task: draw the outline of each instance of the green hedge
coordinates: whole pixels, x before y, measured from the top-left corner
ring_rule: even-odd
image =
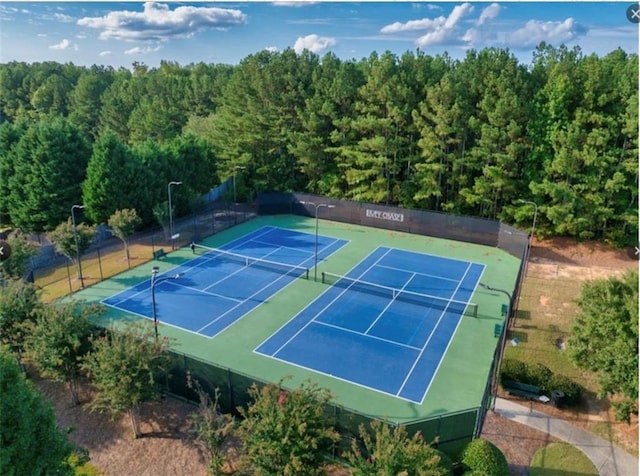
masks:
[[[504,386],[505,380],[510,380],[522,383],[535,385],[540,387],[542,392],[549,394],[551,391],[556,390],[562,391],[565,395],[560,404],[570,406],[574,406],[580,403],[582,395],[582,387],[578,384],[566,376],[554,374],[550,369],[540,363],[536,363],[529,365],[516,359],[504,359],[500,372],[500,383]]]
[[[508,464],[504,455],[499,448],[490,442],[479,437],[468,444],[463,453],[462,462],[466,470],[464,474],[468,476],[473,475],[509,476],[509,471]]]

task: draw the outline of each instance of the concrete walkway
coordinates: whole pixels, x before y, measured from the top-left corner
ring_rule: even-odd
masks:
[[[503,417],[534,428],[538,430],[549,434],[574,446],[584,452],[594,464],[598,471],[600,476],[639,476],[638,459],[607,441],[567,422],[503,398],[497,398],[495,404],[495,412]]]

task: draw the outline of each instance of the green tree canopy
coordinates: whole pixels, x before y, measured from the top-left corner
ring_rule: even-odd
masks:
[[[92,321],[105,310],[100,306],[88,305],[72,301],[61,303],[50,304],[41,308],[35,321],[30,327],[26,340],[25,346],[26,354],[31,362],[35,363],[43,376],[68,385],[71,395],[72,404],[78,404],[77,380],[80,375],[81,359],[89,350],[89,338],[92,333]]]
[[[9,180],[8,210],[13,225],[27,232],[40,232],[52,230],[67,217],[72,204],[81,202],[81,192],[80,185],[84,179],[90,150],[88,144],[79,130],[62,117],[44,119],[31,125],[13,150],[14,164],[13,176]]]
[[[11,233],[6,240],[11,249],[11,254],[9,258],[0,263],[0,274],[6,277],[17,278],[24,278],[29,268],[29,261],[31,257],[37,254],[38,250],[37,246],[32,242],[27,240],[23,233],[18,230]]]
[[[61,476],[72,475],[75,473],[66,461],[74,449],[57,427],[55,416],[50,404],[46,403],[30,382],[26,380],[15,359],[5,346],[0,345],[0,473],[4,476],[19,476],[30,475],[37,476],[54,475]]]
[[[98,390],[98,395],[89,405],[92,410],[101,412],[107,410],[114,417],[125,412],[129,415],[134,438],[141,436],[138,419],[139,408],[142,403],[160,398],[162,377],[168,372],[169,358],[167,351],[167,342],[163,340],[158,341],[153,338],[153,329],[147,325],[129,325],[121,329],[112,326],[106,335],[93,339],[93,349],[84,359],[82,367],[87,372]]]
[[[388,423],[373,420],[368,428],[361,423],[359,430],[360,444],[356,439],[352,439],[351,450],[346,454],[354,476],[417,475],[415,476],[447,476],[452,474],[452,463],[449,458],[427,444],[420,433],[416,433],[412,436],[408,435],[406,429],[403,425],[392,427]]]
[[[28,323],[33,323],[36,319],[41,305],[36,287],[32,284],[26,282],[18,278],[10,278],[4,280],[4,285],[0,287],[0,344],[6,345],[11,351],[18,352],[22,350],[25,338],[28,331]]]
[[[113,234],[119,238],[123,242],[125,249],[125,253],[127,260],[130,260],[128,239],[134,232],[137,227],[141,224],[141,220],[135,209],[124,209],[122,210],[117,210],[109,218],[107,223]]]
[[[76,262],[76,255],[82,256],[89,248],[96,235],[96,227],[81,223],[77,223],[74,230],[72,217],[69,217],[66,222],[61,223],[52,231],[48,234],[49,238],[54,244],[57,250],[66,256],[72,261]],[[78,273],[81,271],[78,268]]]
[[[509,476],[509,469],[507,461],[503,453],[492,443],[487,440],[480,438],[476,438],[465,447],[462,458],[462,462],[471,475]]]
[[[578,367],[597,372],[601,387],[598,395],[602,398],[608,395],[620,395],[624,400],[615,404],[619,410],[618,417],[629,422],[630,413],[637,413],[638,377],[638,270],[631,270],[621,277],[595,280],[584,284],[578,302],[580,311],[571,331],[569,343],[569,356]]]
[[[290,391],[283,390],[281,381],[276,385],[270,384],[260,388],[254,384],[248,391],[253,401],[247,409],[240,410],[244,419],[240,425],[240,432],[248,459],[258,474],[278,476],[297,476],[321,474],[325,458],[339,437],[337,433],[329,424],[324,415],[324,409],[331,397],[329,391],[309,382],[305,383]]]

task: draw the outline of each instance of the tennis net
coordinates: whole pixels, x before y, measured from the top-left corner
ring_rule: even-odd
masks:
[[[209,247],[198,244],[192,244],[192,248],[197,254],[206,256],[210,258],[241,265],[247,267],[260,268],[268,271],[277,272],[281,274],[290,274],[297,277],[309,278],[309,269],[305,267],[258,258],[253,257],[236,253],[221,249]]]
[[[450,311],[473,317],[477,317],[478,313],[478,305],[474,303],[448,299],[407,290],[395,288],[379,284],[339,275],[327,272],[322,272],[322,279],[323,283],[350,290],[374,295],[409,303],[424,307]]]

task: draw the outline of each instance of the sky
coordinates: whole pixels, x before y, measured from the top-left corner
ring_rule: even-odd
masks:
[[[130,68],[135,61],[155,68],[164,60],[184,65],[201,62],[208,63],[238,64],[243,58],[262,50],[281,51],[291,48],[300,53],[305,48],[322,56],[331,52],[343,60],[367,58],[374,51],[381,54],[388,50],[398,55],[419,50],[433,56],[445,53],[460,60],[469,49],[479,50],[488,47],[508,48],[523,64],[529,64],[536,46],[542,41],[555,45],[579,46],[584,53],[603,56],[619,47],[630,53],[638,53],[638,25],[628,21],[626,11],[632,2],[401,2],[328,2],[324,1],[222,2],[54,2],[1,1],[0,6],[0,63],[15,61],[32,62],[53,61],[86,66],[101,65]]]

